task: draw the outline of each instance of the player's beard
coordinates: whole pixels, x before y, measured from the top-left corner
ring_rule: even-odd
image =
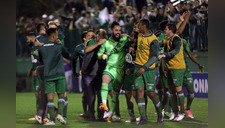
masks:
[[[119,41],[121,37],[120,33],[118,38],[117,36],[116,38],[116,34],[113,33],[112,36],[115,41],[119,42]]]

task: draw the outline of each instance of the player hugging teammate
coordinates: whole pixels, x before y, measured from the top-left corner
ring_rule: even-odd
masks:
[[[163,118],[167,117],[171,120],[180,121],[185,117],[185,113],[189,118],[194,118],[190,110],[191,104],[194,98],[192,78],[190,71],[187,66],[187,62],[184,53],[188,54],[192,61],[196,63],[202,71],[203,67],[191,53],[187,45],[186,41],[181,38],[178,34],[182,32],[176,25],[166,22],[160,24],[161,31],[156,32],[155,34],[149,30],[150,22],[146,19],[142,19],[137,23],[135,25],[135,30],[128,36],[125,34],[121,34],[121,27],[118,22],[114,21],[111,25],[111,37],[107,38],[107,34],[106,30],[100,29],[95,34],[93,30],[90,30],[82,34],[82,38],[85,43],[76,47],[76,51],[74,55],[75,61],[78,56],[78,53],[82,54],[82,64],[81,73],[85,88],[83,98],[85,97],[84,113],[83,117],[92,121],[96,121],[94,107],[96,94],[98,98],[98,116],[97,120],[101,121],[105,121],[106,117],[109,124],[114,119],[120,119],[119,108],[119,95],[121,88],[125,91],[126,100],[129,117],[125,122],[133,122],[140,121],[136,124],[139,125],[148,124],[147,109],[147,96],[152,100],[157,114],[157,123],[163,123]],[[56,118],[63,124],[67,124],[67,119],[64,115],[65,102],[66,98],[65,93],[66,88],[65,83],[65,77],[63,65],[63,57],[69,58],[69,54],[62,44],[58,43],[58,32],[57,28],[48,28],[47,33],[48,41],[38,47],[39,61],[44,63],[45,92],[48,98],[48,107],[49,119],[43,124],[48,125],[55,125],[54,106],[54,93],[57,92],[59,100],[58,101],[58,112]],[[184,104],[184,94],[182,88],[183,83],[188,89],[187,105],[186,110]],[[134,97],[138,107],[140,118],[140,120],[135,117],[133,98]],[[107,101],[109,90],[112,90],[112,98],[110,111],[107,105]],[[158,67],[160,75],[156,85],[156,74]],[[157,87],[158,94],[154,91]],[[182,24],[183,28],[186,24]],[[28,36],[34,36],[33,34]]]

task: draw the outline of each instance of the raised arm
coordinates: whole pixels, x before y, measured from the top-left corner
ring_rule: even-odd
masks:
[[[177,34],[180,35],[181,35],[185,28],[187,23],[188,23],[191,13],[192,12],[185,12],[184,19],[183,23],[182,24],[178,29],[177,27]]]
[[[86,53],[90,52],[100,45],[101,45],[107,40],[105,39],[100,39],[99,42],[92,44],[87,44],[87,47],[85,47],[84,52]]]
[[[183,46],[184,44],[183,48],[184,46],[184,50],[188,55],[191,60],[198,65],[199,69],[201,73],[204,72],[204,66],[202,66],[202,65],[198,63],[198,61],[192,53],[189,47],[187,42],[185,41],[187,40],[183,40]]]

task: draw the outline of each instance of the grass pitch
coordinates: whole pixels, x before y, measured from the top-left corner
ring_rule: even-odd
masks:
[[[195,118],[193,119],[186,117],[180,122],[173,122],[166,119],[165,119],[163,124],[156,124],[157,116],[155,113],[155,109],[151,100],[149,98],[148,101],[148,107],[147,111],[148,119],[148,124],[139,126],[136,125],[136,122],[132,123],[125,123],[125,122],[129,117],[127,110],[126,100],[125,99],[125,95],[121,94],[119,98],[120,100],[120,106],[121,120],[119,121],[113,121],[112,123],[102,122],[94,122],[88,121],[78,116],[83,112],[81,100],[82,98],[82,94],[74,93],[68,93],[68,101],[69,99],[68,108],[68,121],[67,119],[68,124],[66,125],[61,125],[57,120],[56,122],[56,126],[46,126],[38,124],[37,121],[31,121],[27,119],[30,118],[35,114],[36,109],[35,105],[36,103],[34,93],[16,93],[16,127],[19,128],[41,128],[46,127],[69,128],[135,128],[133,127],[147,128],[151,127],[152,128],[203,128],[208,127],[208,99],[204,98],[195,98],[193,101],[191,108],[193,114]],[[139,112],[136,103],[135,103],[134,107],[135,115],[137,116]],[[57,96],[55,99],[55,104],[57,107]],[[185,98],[185,102],[186,104],[186,100]]]

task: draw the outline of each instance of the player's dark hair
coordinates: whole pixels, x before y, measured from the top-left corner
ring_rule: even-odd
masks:
[[[32,36],[36,37],[36,34],[33,32],[29,32],[25,35],[28,36]]]
[[[176,25],[172,23],[168,23],[170,24],[167,24],[169,30],[170,30],[175,34],[177,30]]]
[[[158,30],[159,31],[157,31],[154,33],[156,37],[160,37],[158,36],[161,35],[162,32]]]
[[[84,38],[85,38],[87,33],[89,32],[85,31],[81,34],[81,38],[84,43],[83,37]]]
[[[149,29],[149,26],[150,24],[148,19],[141,19],[140,22],[141,24],[146,26],[147,29]]]
[[[111,25],[111,29],[115,28],[113,27],[116,26],[120,26],[118,22],[117,21],[113,21]]]
[[[170,22],[167,20],[163,20],[165,21],[160,22],[159,27],[162,31],[164,31],[166,27],[166,25]]]
[[[55,28],[50,28],[48,29],[47,29],[46,33],[48,37],[57,32],[57,29]]]
[[[43,22],[42,22],[38,24],[36,28],[37,32],[38,32],[38,34],[43,26],[46,30],[47,29],[46,24]]]

